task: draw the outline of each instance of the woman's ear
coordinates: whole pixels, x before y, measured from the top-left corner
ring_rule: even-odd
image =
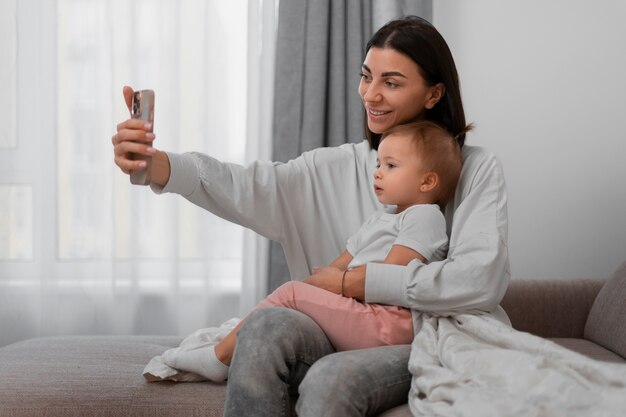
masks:
[[[430,93],[426,100],[425,107],[427,109],[432,109],[443,97],[445,93],[445,87],[443,83],[438,83],[431,87],[430,88]]]
[[[437,187],[439,180],[437,173],[431,171],[431,172],[426,173],[422,178],[422,180],[420,186],[420,191],[423,192],[427,192],[431,191]]]

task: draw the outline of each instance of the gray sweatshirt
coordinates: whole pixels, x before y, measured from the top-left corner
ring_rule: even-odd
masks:
[[[169,192],[178,193],[193,203],[225,219],[249,228],[270,239],[280,242],[284,249],[292,279],[300,280],[309,276],[313,267],[327,265],[345,249],[346,242],[374,212],[382,208],[373,191],[373,173],[376,167],[376,152],[365,142],[330,148],[318,148],[286,163],[255,162],[247,166],[221,162],[201,153],[168,154],[171,167],[170,180],[165,187],[151,186],[156,193]],[[507,242],[507,196],[501,164],[493,154],[481,148],[466,145],[463,149],[464,164],[454,199],[446,206],[445,215],[450,242],[447,260],[425,264],[415,260],[405,266],[369,263],[366,270],[365,299],[369,302],[397,305],[436,315],[449,315],[461,312],[493,312],[495,316],[506,322],[506,315],[498,305],[506,290],[510,276]]]

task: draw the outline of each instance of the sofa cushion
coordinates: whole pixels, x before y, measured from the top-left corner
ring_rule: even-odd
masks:
[[[626,356],[626,262],[624,262],[602,288],[598,294],[593,304],[584,329],[584,337],[624,357]]]

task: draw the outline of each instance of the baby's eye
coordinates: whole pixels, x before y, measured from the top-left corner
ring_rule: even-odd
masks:
[[[396,167],[396,165],[392,163],[385,164],[387,165],[387,168],[391,169]]]

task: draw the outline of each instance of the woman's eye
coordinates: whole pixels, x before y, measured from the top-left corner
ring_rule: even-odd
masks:
[[[359,73],[359,74],[362,79],[368,81],[372,80],[371,79],[371,77],[369,75],[362,72]]]
[[[397,86],[399,85],[394,82],[390,81],[386,81],[385,84],[386,86],[390,88],[394,88],[399,87]]]

